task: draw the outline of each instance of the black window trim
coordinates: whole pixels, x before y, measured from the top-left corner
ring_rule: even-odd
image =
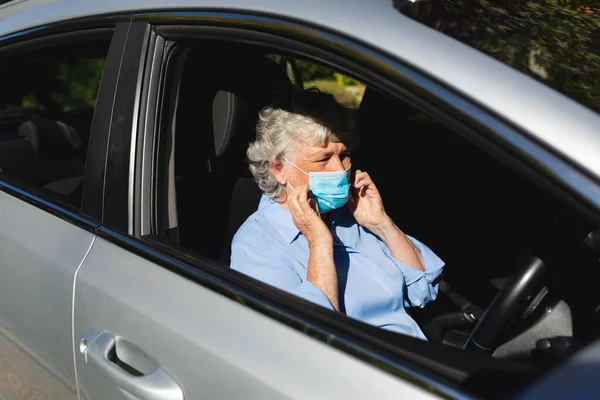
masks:
[[[94,232],[99,225],[98,222],[82,214],[76,209],[66,204],[58,202],[53,198],[45,194],[40,193],[13,180],[2,177],[0,180],[0,191],[8,194],[52,215],[90,232]]]
[[[120,55],[123,50],[122,46],[125,42],[126,34],[120,44],[118,38],[122,35],[123,27],[119,25],[122,17],[89,19],[67,23],[60,23],[15,33],[0,38],[0,53],[34,49],[39,46],[45,46],[55,43],[59,45],[71,39],[76,35],[83,33],[94,37],[112,32],[112,36],[94,113],[84,176],[84,183],[81,207],[77,208],[72,206],[8,177],[0,176],[0,190],[12,195],[32,205],[88,231],[94,231],[102,221],[102,207],[103,185],[99,185],[96,177],[101,176],[103,180],[107,148],[98,144],[107,141],[101,137],[108,135],[108,130],[100,128],[97,116],[111,109],[115,87],[110,85],[110,74],[117,74],[120,67]],[[91,161],[88,155],[93,155]],[[111,56],[111,52],[116,55]],[[93,202],[88,201],[93,198]]]
[[[138,172],[136,168],[137,139],[143,137],[144,131],[139,129],[140,110],[144,109],[141,105],[142,85],[143,77],[151,34],[150,25],[145,22],[132,22],[129,27],[129,32],[124,48],[113,104],[108,138],[102,218],[103,224],[120,232],[131,232],[134,219],[133,201],[137,199],[134,187],[130,184]]]
[[[117,24],[109,52],[107,56],[107,62],[110,57],[111,62],[106,64],[102,79],[95,110],[88,149],[85,176],[85,182],[82,199],[82,212],[98,221],[103,222],[105,183],[105,176],[109,149],[108,144],[108,139],[112,122],[114,103],[126,44],[129,33],[130,23],[122,22]]]
[[[433,79],[384,54],[334,34],[286,20],[238,13],[202,12],[186,12],[135,14],[131,20],[152,23],[156,32],[168,39],[183,35],[185,30],[210,34],[223,39],[229,34],[239,39],[242,31],[246,41],[252,41],[254,33],[262,39],[274,33],[280,38],[309,42],[316,48],[320,45],[325,55],[321,61],[343,72],[361,71],[360,79],[395,97],[402,95],[443,122],[462,129],[470,140],[494,153],[496,157],[518,162],[520,168],[545,184],[551,184],[557,193],[580,206],[595,217],[600,204],[600,190],[592,179],[574,165],[548,150],[525,133],[521,132],[501,118],[471,102]],[[225,272],[212,261],[176,251],[150,238],[142,238],[139,230],[123,224],[119,231],[103,228],[99,230],[102,236],[188,278],[305,332],[314,329],[322,335],[320,339],[340,349],[370,360],[373,364],[406,378],[403,367],[390,354],[399,355],[388,347],[389,353],[368,350],[369,341],[362,326],[347,332],[347,320],[332,322],[332,316],[315,306],[258,282],[249,283],[231,271]],[[415,365],[407,354],[403,354],[403,361],[412,365],[412,370],[422,384],[435,387],[448,395],[455,390],[446,384],[431,380],[430,373]],[[379,70],[383,69],[382,64],[389,67],[387,76],[380,78],[369,72],[369,66],[378,65]],[[349,67],[344,58],[349,56],[361,62]],[[144,194],[139,194],[134,207],[129,208],[140,213],[139,200]],[[550,180],[536,172],[539,168],[550,175]],[[573,184],[569,181],[574,173],[579,179]],[[380,365],[381,356],[388,363],[386,368]],[[154,130],[144,127],[137,130],[148,133]],[[475,141],[472,136],[475,130],[479,135]],[[138,190],[137,186],[130,186],[130,191]],[[146,217],[133,216],[133,221]],[[141,104],[140,109],[146,109],[147,104]],[[145,162],[150,162],[149,157],[145,157]],[[308,323],[317,320],[316,324]]]

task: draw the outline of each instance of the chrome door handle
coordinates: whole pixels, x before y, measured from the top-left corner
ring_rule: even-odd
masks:
[[[117,339],[106,332],[87,331],[81,339],[80,350],[84,357],[86,363],[95,367],[98,371],[118,385],[119,389],[131,398],[147,400],[184,400],[183,392],[177,383],[163,370],[157,367],[147,374],[137,373],[134,368],[123,361],[115,359]],[[130,345],[135,350],[133,356],[138,355],[147,361],[148,357],[141,353],[137,347]]]

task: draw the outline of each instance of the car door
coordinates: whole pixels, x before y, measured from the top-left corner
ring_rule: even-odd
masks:
[[[294,21],[243,14],[223,14],[207,12],[136,14],[129,29],[110,119],[104,122],[110,126],[109,151],[106,162],[102,225],[97,228],[98,236],[78,271],[74,293],[73,341],[80,397],[89,399],[274,398],[430,398],[440,396],[464,398],[483,387],[490,397],[515,392],[539,373],[512,360],[493,359],[484,353],[471,352],[399,335],[386,335],[384,330],[366,326],[235,273],[213,261],[152,236],[156,217],[158,154],[161,150],[156,125],[170,126],[174,122],[159,115],[164,68],[175,42],[203,38],[236,40],[235,44],[266,44],[365,74],[377,89],[400,93],[431,113],[443,108],[460,110],[443,115],[456,127],[476,136],[482,129],[489,137],[502,136],[502,143],[549,169],[558,165],[543,149],[482,108],[417,71],[377,53],[374,57],[360,44]],[[220,196],[199,182],[199,195]],[[199,134],[195,125],[185,127],[190,134]],[[177,226],[175,217],[167,222],[169,230]],[[207,221],[196,228],[210,230]],[[487,384],[500,381],[504,389]]]
[[[0,197],[0,251],[2,258],[0,265],[0,357],[0,398],[19,399],[27,397],[77,399],[76,386],[72,358],[71,329],[72,289],[76,271],[92,243],[94,236],[89,230],[72,224],[23,199],[20,192],[7,184],[2,183]]]
[[[77,369],[82,398],[97,399],[232,399],[371,398],[375,392],[380,399],[403,397],[414,399],[435,398],[430,393],[279,322],[210,289],[113,244],[110,240],[100,238],[94,244],[77,279],[75,317],[75,329],[80,351],[76,356]]]
[[[373,331],[368,332],[332,313],[320,313],[313,307],[253,282],[245,282],[229,271],[222,271],[207,259],[195,258],[144,237],[144,226],[152,225],[152,181],[146,179],[154,169],[153,130],[148,122],[158,120],[151,106],[144,99],[155,99],[160,86],[154,84],[153,74],[160,75],[161,60],[168,52],[167,43],[145,21],[159,20],[167,26],[162,31],[185,37],[185,33],[172,28],[183,21],[212,36],[232,34],[234,30],[212,31],[206,25],[235,27],[245,33],[249,26],[254,28],[245,40],[255,42],[267,38],[257,33],[279,25],[287,27],[268,31],[284,32],[291,37],[302,36],[304,31],[347,57],[350,53],[345,43],[329,31],[327,35],[295,22],[231,13],[194,12],[160,13],[134,16],[123,58],[110,126],[109,155],[105,171],[104,218],[96,239],[77,275],[74,297],[73,342],[80,397],[93,399],[168,398],[349,398],[426,397],[438,394],[448,397],[468,397],[448,387],[446,379],[432,377],[431,370],[451,370],[453,362],[471,359],[474,354],[458,351],[445,353],[442,346],[431,346],[441,357],[429,359],[428,370],[411,361],[428,350],[418,342],[398,337],[390,347],[387,336],[375,344]],[[425,109],[435,111],[437,104],[451,109],[445,116],[460,116],[465,125],[458,125],[470,134],[475,124],[486,133],[480,137],[481,148],[491,149],[488,137],[501,136],[503,146],[542,166],[545,173],[562,182],[567,174],[574,187],[581,176],[541,146],[477,104],[404,64],[400,65],[379,53],[369,59],[366,49],[349,40],[356,64],[347,68],[365,66],[396,78],[378,80],[379,87],[408,88],[406,96]],[[479,361],[466,386],[477,380],[496,398],[512,374],[512,366],[501,374]],[[510,75],[518,83],[529,81]],[[423,43],[434,36],[422,35]],[[404,359],[394,357],[403,351]],[[405,86],[394,86],[402,79]],[[466,379],[459,373],[455,380]]]
[[[96,224],[93,203],[81,201],[83,194],[95,199],[103,189],[85,176],[84,167],[92,174],[96,163],[86,156],[88,142],[102,139],[89,131],[95,106],[103,102],[97,95],[114,28],[112,23],[95,30],[64,26],[57,33],[51,26],[44,30],[22,32],[18,37],[0,38],[0,108],[3,112],[0,121],[0,280],[0,399],[78,399],[73,357],[72,328],[73,286],[78,269],[94,241]],[[93,145],[89,149],[101,159],[106,151]],[[87,69],[87,76],[74,76],[75,69]],[[110,90],[103,89],[102,98],[108,99]],[[87,91],[85,100],[80,90]],[[78,44],[72,41],[78,36]]]
[[[75,360],[81,398],[96,399],[226,399],[249,398],[261,399],[316,398],[396,398],[400,396],[415,399],[433,398],[431,382],[417,372],[400,369],[387,372],[377,364],[376,357],[363,360],[343,350],[343,345],[331,346],[326,331],[311,328],[311,324],[269,304],[223,279],[195,268],[170,256],[168,248],[157,250],[156,245],[130,234],[138,221],[136,215],[146,198],[137,190],[136,181],[149,174],[145,146],[152,137],[149,130],[139,129],[139,121],[149,116],[145,107],[139,107],[140,97],[145,98],[157,88],[147,85],[150,76],[139,73],[145,64],[150,75],[159,72],[165,43],[145,22],[134,22],[131,27],[120,74],[112,121],[106,177],[104,224],[98,231],[98,236],[77,274],[74,296],[74,345],[77,349]]]

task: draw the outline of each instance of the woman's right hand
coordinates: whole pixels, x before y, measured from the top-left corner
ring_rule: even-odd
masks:
[[[317,210],[317,205],[314,199],[308,197],[309,189],[308,185],[300,185],[293,190],[289,197],[287,202],[295,225],[307,239],[310,249],[318,245],[333,246],[333,241],[332,234],[322,219]]]
[[[308,241],[310,254],[308,262],[307,280],[323,291],[330,301],[334,309],[338,312],[339,308],[338,283],[333,254],[333,238],[329,229],[319,215],[315,201],[308,196],[309,190],[308,185],[302,185],[295,188],[287,200],[288,207],[292,215],[294,224],[301,231]]]

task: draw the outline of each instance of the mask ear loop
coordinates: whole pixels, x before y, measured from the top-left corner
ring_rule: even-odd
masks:
[[[288,162],[290,164],[300,171],[307,175],[309,175],[310,174],[306,172],[300,168],[295,164],[287,159],[288,158],[282,157],[284,161]]]
[[[294,188],[290,182],[288,181],[286,181],[285,186],[289,185],[292,190],[294,190]],[[320,215],[320,211],[319,209],[318,202],[315,202],[317,208],[316,212]]]
[[[292,162],[286,158],[284,157],[282,157],[284,161],[285,161],[293,166],[300,171],[310,176],[309,174],[300,168]],[[294,189],[294,188],[288,180],[286,183],[287,186],[288,184],[293,191]]]
[[[309,176],[311,175],[300,168],[292,162],[285,158],[282,159],[287,162],[293,166],[300,171],[304,173]],[[319,215],[320,215],[320,211],[319,209],[318,202],[315,201],[316,206],[317,210],[316,210]],[[286,181],[286,185],[289,185],[292,190],[294,190],[294,188],[290,182],[288,181]],[[312,191],[311,194],[312,196]]]

